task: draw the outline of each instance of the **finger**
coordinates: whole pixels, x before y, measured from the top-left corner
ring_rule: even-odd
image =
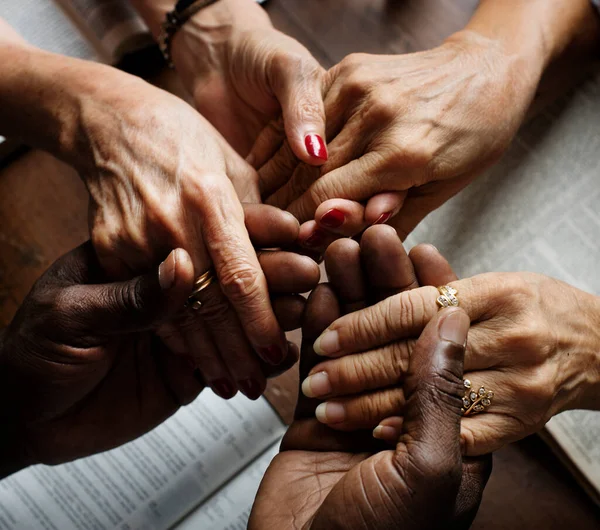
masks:
[[[244,204],[244,214],[246,227],[253,245],[259,248],[274,248],[285,247],[294,244],[298,237],[299,233],[299,222],[290,213],[275,207],[262,204]]]
[[[75,325],[83,327],[82,334],[90,336],[121,334],[150,328],[169,318],[183,306],[192,287],[194,271],[189,254],[182,249],[176,249],[170,253],[168,257],[155,271],[125,282],[91,285],[72,285],[61,291],[60,299],[66,301],[65,307],[70,308],[65,315],[70,322],[70,329]]]
[[[370,152],[340,168],[323,175],[314,182],[300,197],[289,204],[287,210],[300,220],[313,218],[318,206],[327,200],[338,198],[360,201],[366,200],[379,192],[388,191],[381,188],[385,175],[379,175],[377,169],[380,162],[380,155],[375,152]]]
[[[286,195],[277,195],[278,190],[286,185],[286,183],[292,179],[298,167],[306,165],[300,162],[292,150],[288,141],[284,141],[275,154],[260,166],[258,171],[260,192],[264,202],[280,208],[285,209],[290,201]],[[314,175],[318,176],[320,172],[318,168],[313,170]]]
[[[287,332],[295,330],[301,327],[303,314],[306,304],[305,298],[300,295],[288,295],[286,296],[280,296],[272,298],[272,303],[275,314],[282,329]]]
[[[322,89],[324,71],[314,58],[308,54],[304,56],[297,54],[285,54],[274,62],[274,92],[281,105],[286,136],[295,155],[302,161],[308,164],[317,166],[325,163],[328,157],[327,148],[325,142],[325,116]]]
[[[318,283],[320,279],[320,270],[317,264],[311,258],[293,253],[280,251],[263,251],[259,253],[259,262],[262,268],[268,284],[270,294],[287,294],[304,293],[313,289]]]
[[[398,341],[381,348],[358,354],[349,355],[320,363],[313,367],[301,387],[303,394],[308,397],[322,399],[362,393],[373,390],[399,385],[407,371],[411,352],[415,341]]]
[[[443,286],[459,279],[447,260],[443,257],[435,246],[428,244],[419,244],[410,251],[409,256],[412,261],[420,286]]]
[[[315,221],[308,221],[301,225],[298,240],[298,244],[303,248],[310,252],[315,252],[319,254],[323,253],[332,242],[340,238],[340,236],[322,229],[317,226]]]
[[[314,412],[318,421],[327,425],[336,430],[351,431],[361,429],[367,429],[371,430],[385,418],[403,411],[405,404],[405,398],[402,388],[389,388],[370,393],[345,397],[327,401],[318,405]]]
[[[407,191],[392,191],[379,193],[370,198],[367,202],[364,216],[365,222],[367,226],[386,223],[400,211],[406,197]]]
[[[203,220],[202,231],[203,239],[210,255],[218,278],[221,291],[232,305],[251,345],[266,362],[277,364],[284,358],[287,345],[283,332],[277,322],[270,303],[267,282],[259,263],[255,251],[250,242],[244,223],[243,212],[232,187],[226,194],[221,182],[212,199],[211,211]]]
[[[218,349],[206,325],[192,314],[190,309],[186,309],[174,319],[173,324],[183,336],[185,341],[185,349],[193,361],[194,368],[198,370],[204,383],[212,389],[215,394],[224,399],[231,399],[237,392],[238,388],[219,353]]]
[[[257,170],[266,164],[268,160],[274,157],[283,144],[285,139],[285,133],[283,123],[283,119],[280,115],[278,119],[270,121],[259,134],[255,142],[246,158],[246,162]]]
[[[464,355],[470,321],[465,311],[460,308],[451,308],[439,312],[426,327],[416,344],[412,354],[408,372],[403,385],[406,398],[403,417],[403,425],[396,456],[402,463],[407,449],[412,462],[420,469],[424,466],[439,473],[447,472],[449,477],[453,475],[453,471],[458,471],[457,479],[460,479],[460,469],[456,470],[457,463],[461,462],[460,449],[460,420],[464,388],[462,379]]]
[[[427,286],[399,293],[363,310],[343,316],[331,325],[317,340],[314,346],[317,353],[335,358],[350,353],[369,350],[399,339],[419,336],[425,326],[438,312],[437,300],[439,293],[435,287]],[[499,313],[515,285],[509,274],[489,273],[448,284],[458,290],[460,303],[473,321],[488,319]]]
[[[358,243],[350,239],[341,239],[332,243],[328,248],[325,254],[325,266],[329,282],[337,295],[344,313],[354,311],[364,307],[367,294],[361,264],[360,247]]]
[[[287,173],[283,184],[266,199],[266,203],[286,210],[290,204],[308,190],[313,183],[321,177],[321,168],[308,165],[304,163],[296,164],[296,166],[292,173]],[[301,223],[313,218],[313,216],[309,216],[302,218],[298,218]],[[270,165],[276,164],[274,160]]]
[[[463,458],[463,466],[461,482],[456,502],[453,523],[449,530],[458,530],[470,528],[480,506],[484,490],[491,475],[492,469],[493,459],[491,454],[476,458]]]
[[[351,237],[361,232],[367,226],[364,219],[365,208],[362,204],[344,199],[334,199],[323,202],[317,209],[315,213],[315,220],[318,226],[324,230],[345,236]]]
[[[366,272],[371,289],[371,302],[377,302],[400,292],[413,289],[419,286],[412,263],[394,229],[386,225],[377,225],[367,229],[361,237],[361,254],[363,267]]]
[[[312,292],[307,302],[303,321],[302,332],[303,336],[301,352],[300,371],[300,380],[304,379],[313,366],[321,360],[313,351],[313,341],[332,321],[340,315],[340,308],[336,295],[330,286],[326,284],[319,284]],[[313,417],[318,401],[307,398],[300,393],[298,399],[295,417],[300,418]]]
[[[285,358],[279,365],[275,366],[261,362],[262,369],[263,373],[266,378],[274,378],[284,373],[294,366],[299,359],[300,355],[298,346],[291,342],[288,342],[288,350]]]

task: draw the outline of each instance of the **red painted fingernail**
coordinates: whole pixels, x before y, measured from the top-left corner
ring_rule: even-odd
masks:
[[[391,216],[391,212],[388,212],[383,214],[372,224],[376,225],[379,224],[383,224],[387,222],[390,218]]]
[[[331,209],[322,216],[319,224],[323,225],[327,228],[337,228],[343,225],[345,221],[345,215],[342,211],[335,209]]]
[[[243,394],[247,396],[249,399],[254,400],[258,399],[262,393],[262,389],[260,384],[254,379],[251,378],[239,381],[238,382],[239,387]]]
[[[305,137],[305,145],[308,152],[310,156],[326,161],[328,157],[327,149],[324,141],[320,135],[314,134],[310,134]]]
[[[315,229],[313,233],[304,241],[303,245],[310,247],[319,247],[323,245],[326,238],[326,234],[323,230]]]
[[[262,358],[268,362],[273,365],[278,365],[283,361],[285,356],[280,347],[275,345],[267,347],[259,348],[259,353]]]
[[[232,398],[235,394],[235,389],[231,383],[227,379],[221,378],[223,379],[218,379],[212,382],[210,386],[217,395],[224,399],[228,399]]]

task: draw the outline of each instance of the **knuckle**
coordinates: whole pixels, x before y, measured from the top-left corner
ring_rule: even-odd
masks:
[[[223,292],[228,299],[234,303],[241,303],[247,305],[252,305],[259,300],[262,293],[262,274],[255,268],[248,264],[234,264],[220,271],[219,276],[219,281]]]
[[[366,111],[366,115],[365,118],[367,122],[380,125],[379,126],[387,124],[396,118],[398,113],[398,102],[392,93],[388,91],[379,91],[373,94],[372,100]]]

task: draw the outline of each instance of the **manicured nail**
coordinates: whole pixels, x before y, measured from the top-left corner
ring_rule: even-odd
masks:
[[[324,231],[317,228],[304,242],[303,245],[309,247],[318,247],[322,246],[325,242],[326,238],[326,234]]]
[[[335,424],[343,422],[346,417],[344,404],[334,402],[325,402],[327,403],[322,403],[315,409],[315,415],[318,421],[325,424]]]
[[[451,342],[461,346],[465,346],[470,325],[470,321],[468,315],[463,311],[458,310],[445,317],[442,321],[439,327],[439,337],[443,340]]]
[[[325,356],[337,353],[340,349],[339,338],[339,333],[335,330],[326,330],[315,342],[313,346],[314,351],[319,355]]]
[[[395,442],[398,437],[398,433],[394,427],[379,425],[374,429],[372,433],[374,438],[389,441]]]
[[[324,214],[321,218],[319,224],[327,228],[338,228],[344,224],[345,220],[345,215],[342,211],[335,209],[331,209]]]
[[[326,161],[328,157],[327,149],[324,141],[320,135],[314,134],[310,134],[305,137],[305,146],[309,155],[316,158]]]
[[[328,395],[333,391],[331,385],[327,372],[320,372],[306,378],[302,384],[302,392],[305,396],[310,398],[321,397]]]
[[[238,385],[243,394],[247,397],[252,400],[256,400],[260,397],[262,393],[262,389],[260,385],[256,379],[249,378],[239,381],[238,380]]]
[[[382,214],[373,224],[375,225],[382,224],[386,223],[390,218],[392,214],[391,212],[389,212]]]
[[[210,385],[213,391],[219,396],[224,399],[230,399],[235,395],[236,391],[232,384],[226,379],[222,378],[214,381]]]
[[[161,289],[165,291],[169,289],[174,285],[175,281],[175,275],[177,259],[177,250],[173,250],[169,255],[166,260],[161,263],[159,267],[158,274],[159,284]]]
[[[279,346],[273,345],[268,347],[260,348],[259,351],[260,356],[267,362],[273,365],[277,365],[281,363],[285,358],[285,354]]]

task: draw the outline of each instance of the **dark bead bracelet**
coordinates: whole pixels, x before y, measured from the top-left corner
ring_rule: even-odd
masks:
[[[182,25],[190,19],[195,14],[202,9],[218,1],[219,0],[178,0],[173,10],[168,12],[161,27],[161,32],[158,41],[160,50],[168,66],[173,68],[171,53],[171,45],[173,37]]]

